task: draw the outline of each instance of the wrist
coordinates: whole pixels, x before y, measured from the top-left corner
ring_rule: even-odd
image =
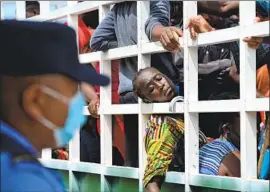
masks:
[[[159,41],[163,32],[165,31],[166,27],[165,27],[162,25],[158,24],[154,26],[152,31],[151,38],[152,41]]]

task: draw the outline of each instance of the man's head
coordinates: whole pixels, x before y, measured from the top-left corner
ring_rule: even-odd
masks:
[[[69,103],[65,102],[63,98],[57,98],[47,93],[48,92],[43,90],[48,88],[63,96],[70,100],[74,97],[78,90],[78,82],[65,76],[54,74],[56,75],[49,75],[31,76],[23,77],[1,76],[1,98],[0,103],[2,115],[1,119],[5,121],[14,127],[19,129],[22,134],[26,135],[33,144],[39,148],[51,147],[55,147],[56,143],[53,130],[52,130],[45,125],[41,123],[41,119],[46,119],[55,125],[57,130],[58,129],[64,126],[70,109]]]
[[[93,70],[87,66],[79,63],[76,42],[76,35],[74,30],[61,24],[36,22],[5,20],[7,21],[0,21],[0,53],[1,63],[0,67],[1,97],[0,103],[1,115],[1,119],[16,129],[32,142],[32,143],[38,150],[47,147],[60,147],[66,145],[74,135],[77,130],[84,123],[85,119],[82,113],[85,102],[84,96],[78,88],[79,84],[83,82],[91,84],[104,86],[109,83],[109,79],[105,76],[99,75]],[[15,58],[13,49],[11,45],[16,46],[17,50]],[[14,35],[19,33],[20,35]]]
[[[152,67],[150,67],[142,69],[138,72],[133,80],[133,89],[136,94],[145,101],[152,102],[167,102],[171,101],[172,98],[176,96],[176,90],[175,86],[171,80],[163,74],[156,69]]]
[[[40,5],[38,1],[26,1],[26,18],[29,18],[40,14]]]

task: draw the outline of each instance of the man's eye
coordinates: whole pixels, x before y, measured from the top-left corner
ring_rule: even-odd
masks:
[[[157,75],[156,77],[156,81],[157,79],[158,81],[162,79],[162,76],[161,75]]]

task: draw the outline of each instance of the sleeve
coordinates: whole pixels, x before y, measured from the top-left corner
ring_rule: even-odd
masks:
[[[219,60],[211,61],[207,63],[199,63],[198,66],[198,71],[200,75],[206,75],[218,70],[221,70],[231,66],[231,62],[232,63],[230,59],[223,59]]]
[[[145,24],[145,30],[146,34],[151,41],[152,39],[152,31],[155,25],[158,25],[169,26],[170,18],[170,5],[169,1],[150,1],[150,15]]]
[[[270,15],[269,16],[270,10],[270,2],[265,0],[256,0],[256,9],[258,13],[264,17],[269,17]]]
[[[115,11],[114,13],[115,8],[115,6],[106,16],[102,22],[99,25],[95,31],[92,37],[90,44],[91,49],[95,51],[107,51],[108,49],[115,48],[118,46],[117,40],[115,32],[114,19],[115,21]]]
[[[20,173],[17,169],[16,171],[15,169],[12,175],[9,179],[6,180],[5,184],[6,186],[3,191],[15,192],[22,191],[20,192],[39,191],[55,191],[57,189],[53,188],[52,189],[52,185],[45,179],[44,179],[39,175],[34,174],[31,172],[21,171]],[[57,191],[63,191],[63,188],[62,190],[58,190],[58,188]],[[15,171],[18,173],[14,174]]]

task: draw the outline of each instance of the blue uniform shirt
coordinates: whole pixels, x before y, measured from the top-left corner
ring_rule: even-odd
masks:
[[[33,191],[46,192],[51,191],[49,192],[55,191],[59,192],[66,191],[62,178],[55,172],[52,171],[35,162],[28,161],[24,161],[16,163],[15,164],[10,153],[6,152],[1,152],[0,158],[1,162],[1,179],[0,192],[26,192]],[[21,146],[27,150],[35,157],[37,157],[37,152],[27,139],[22,135],[14,129],[2,121],[0,121],[0,133],[7,136],[20,146]]]

